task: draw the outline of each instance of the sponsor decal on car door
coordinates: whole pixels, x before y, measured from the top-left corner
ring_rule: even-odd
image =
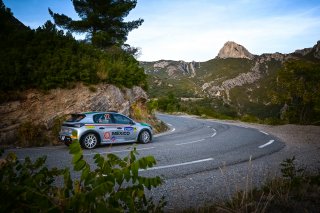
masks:
[[[125,132],[129,132],[127,139],[131,141],[135,139],[137,134],[137,128],[133,126],[125,126],[124,129]]]
[[[134,135],[135,133],[134,129],[135,130],[133,126],[131,126],[132,121],[126,117],[122,115],[118,114],[112,114],[114,121],[115,122],[117,126],[117,130],[114,132],[112,132],[112,134],[117,140],[125,142],[128,141],[133,141],[135,137]]]
[[[117,140],[115,141],[123,142],[128,141],[128,137],[129,137],[131,133],[129,131],[125,131],[124,128],[124,126],[122,125],[118,125],[117,124],[116,129],[115,131],[112,131],[112,136]]]
[[[115,138],[112,137],[112,132],[115,131],[117,126],[113,121],[110,115],[111,114],[96,114],[94,118],[95,124],[95,128],[99,133],[101,140],[102,143],[116,142]]]

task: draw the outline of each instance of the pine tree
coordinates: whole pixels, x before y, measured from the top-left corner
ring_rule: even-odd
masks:
[[[103,49],[115,45],[123,45],[127,38],[129,32],[138,27],[143,23],[143,19],[133,20],[135,21],[125,22],[124,19],[129,13],[136,6],[137,2],[136,0],[72,0],[73,5],[81,20],[73,20],[69,17],[63,14],[53,13],[49,7],[49,12],[57,25],[72,32],[79,33],[87,33],[87,36],[94,46],[98,47]]]

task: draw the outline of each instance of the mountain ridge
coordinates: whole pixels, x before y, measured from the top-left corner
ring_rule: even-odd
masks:
[[[199,63],[203,63],[211,60],[217,58],[225,59],[228,58],[244,58],[251,59],[255,57],[255,56],[270,55],[292,55],[296,54],[301,56],[305,56],[310,53],[316,48],[315,54],[317,55],[313,56],[320,60],[320,39],[314,46],[300,49],[297,49],[292,52],[288,53],[275,52],[273,53],[268,53],[254,54],[249,51],[246,47],[233,41],[227,41],[220,49],[217,55],[211,59],[210,59],[203,61],[197,61],[193,60],[189,61],[183,60],[161,59],[157,60],[145,61],[141,60],[140,63],[154,63],[164,61],[162,62],[172,61],[170,62],[179,61],[189,63],[194,62]],[[231,56],[235,53],[230,53],[231,55],[225,57],[219,56],[219,52],[225,49],[226,45],[229,49],[230,44],[232,44],[239,48],[243,49],[243,50],[248,52],[248,54],[246,57],[234,56],[236,57]]]
[[[267,108],[272,106],[272,102],[269,96],[270,90],[276,87],[276,75],[286,61],[293,59],[306,60],[319,62],[320,52],[320,40],[313,47],[295,51],[289,54],[275,53],[266,53],[259,55],[253,55],[244,47],[233,42],[226,43],[221,50],[222,54],[214,58],[204,62],[191,62],[167,60],[163,60],[152,62],[140,62],[140,64],[148,75],[149,93],[150,97],[158,98],[170,93],[174,94],[177,98],[208,98],[211,100],[222,100],[224,104],[230,105],[238,109],[238,113],[242,114],[249,110],[255,111],[259,108]],[[232,47],[236,47],[239,49],[232,52]],[[277,106],[275,110],[278,111],[280,106]],[[268,116],[268,112],[264,113]]]
[[[282,61],[286,59],[298,57],[304,57],[310,55],[316,59],[320,59],[320,40],[312,47],[294,50],[292,53],[281,53],[277,52],[273,53],[263,53],[260,55],[256,55],[252,54],[243,46],[232,41],[227,41],[221,49],[216,57],[207,61],[202,62],[198,61],[192,61],[190,62],[182,60],[174,61],[176,60],[169,60],[163,59],[155,61],[139,61],[140,65],[145,68],[144,64],[153,64],[153,68],[155,68],[155,72],[157,72],[157,68],[162,69],[168,68],[167,72],[169,76],[174,76],[179,70],[184,74],[190,74],[193,78],[196,74],[196,67],[200,68],[202,64],[215,59],[225,59],[234,58],[247,59],[251,60],[255,58],[261,61],[273,59],[277,60]],[[146,73],[150,72],[150,69],[147,69]],[[172,65],[178,63],[177,67]]]

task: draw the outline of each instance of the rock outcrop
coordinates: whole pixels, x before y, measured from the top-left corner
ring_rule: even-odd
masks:
[[[24,92],[24,100],[9,102],[0,105],[0,118],[1,122],[0,131],[0,143],[12,141],[15,134],[20,124],[30,122],[35,125],[42,125],[48,130],[52,128],[56,119],[67,114],[88,111],[103,111],[114,110],[129,116],[130,111],[130,107],[133,103],[140,102],[145,102],[147,99],[147,93],[141,88],[136,86],[131,89],[121,89],[115,86],[106,84],[100,84],[95,86],[87,87],[80,84],[73,89],[56,89],[52,90],[47,94],[34,90],[31,90]]]
[[[306,48],[299,50],[297,50],[293,53],[304,56],[311,54],[310,55],[317,59],[320,59],[320,41],[318,41],[317,44],[316,44],[311,48]]]
[[[295,51],[294,53],[304,56],[308,54],[312,51],[312,48],[303,48],[305,49],[300,49]]]
[[[162,68],[162,69],[168,66],[169,64],[169,62],[167,61],[160,61],[156,63],[152,66],[155,68]]]
[[[313,47],[313,52],[314,50],[313,56],[318,59],[320,59],[320,41],[318,41],[316,45]]]
[[[220,50],[217,57],[220,58],[224,59],[227,58],[242,58],[253,59],[254,57],[246,48],[232,41],[229,41],[224,44],[224,46]]]
[[[158,73],[161,69],[165,71],[168,75],[170,77],[174,78],[178,76],[179,75],[188,75],[191,77],[195,77],[196,75],[196,70],[199,66],[200,68],[200,62],[196,62],[194,61],[190,62],[186,62],[181,60],[176,62],[175,61],[171,61],[162,60],[155,62],[153,65],[153,70],[147,70],[147,73]],[[142,66],[144,63],[146,62],[142,62]]]

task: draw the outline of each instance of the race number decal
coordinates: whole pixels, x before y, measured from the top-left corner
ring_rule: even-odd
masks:
[[[110,139],[110,133],[109,132],[105,132],[104,135],[105,140],[106,139]]]

